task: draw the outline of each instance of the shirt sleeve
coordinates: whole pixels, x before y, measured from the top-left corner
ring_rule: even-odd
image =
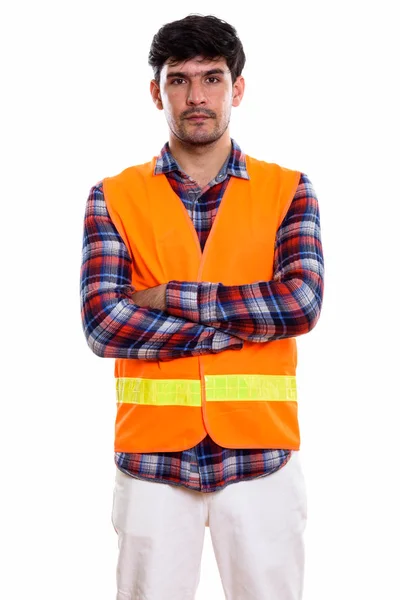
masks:
[[[275,242],[273,279],[269,281],[258,281],[250,284],[226,286],[221,283],[170,281],[167,286],[166,293],[167,313],[217,328],[221,331],[232,334],[246,341],[263,342],[297,336],[309,332],[317,323],[321,310],[323,295],[324,262],[320,231],[320,217],[317,197],[308,176],[302,173],[299,184],[288,211],[277,233]]]
[[[114,225],[107,210],[101,182],[91,188],[85,209],[80,287],[81,293],[81,314],[83,329],[88,345],[95,354],[101,357],[124,358],[133,358],[165,361],[182,357],[221,352],[230,349],[239,349],[243,347],[243,341],[213,327],[191,322],[184,317],[178,317],[159,310],[140,307],[131,300],[131,294],[136,290],[132,286],[132,261],[125,244]]]

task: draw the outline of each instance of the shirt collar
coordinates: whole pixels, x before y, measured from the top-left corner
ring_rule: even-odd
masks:
[[[232,175],[239,178],[250,179],[246,166],[246,158],[244,154],[237,143],[231,137],[232,149],[230,155],[221,169],[220,174]],[[182,171],[172,154],[169,147],[169,143],[166,142],[155,162],[154,175],[164,174],[175,171],[182,172]]]

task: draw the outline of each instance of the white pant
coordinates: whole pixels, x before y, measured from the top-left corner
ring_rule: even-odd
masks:
[[[163,483],[135,479],[117,469],[113,501],[112,522],[118,535],[117,600],[194,600],[199,580],[205,528],[209,527],[213,547],[226,600],[300,600],[302,596],[304,563],[303,533],[306,522],[306,492],[298,452],[293,452],[289,462],[278,471],[265,477],[232,483],[221,490],[209,493],[203,493]]]

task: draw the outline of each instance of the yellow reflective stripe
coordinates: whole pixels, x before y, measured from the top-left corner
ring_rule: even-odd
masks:
[[[152,405],[170,405],[193,406],[201,406],[201,384],[199,380],[186,380],[170,379],[166,380],[137,378],[117,378],[116,382],[117,394],[117,402],[122,403],[126,403]]]
[[[210,402],[229,401],[297,401],[296,376],[268,375],[246,375],[205,375],[206,400]],[[201,380],[173,379],[162,380],[139,378],[117,378],[116,382],[117,394],[117,402],[122,403],[153,405],[160,405],[201,406]]]
[[[297,401],[296,376],[268,375],[247,375],[229,375],[205,376],[207,401],[230,401],[234,400],[247,401]]]

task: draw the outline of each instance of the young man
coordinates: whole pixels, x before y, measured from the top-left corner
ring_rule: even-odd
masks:
[[[306,519],[305,489],[298,453],[300,444],[297,418],[295,337],[313,329],[320,315],[323,285],[323,263],[317,199],[307,175],[246,156],[229,134],[230,108],[239,106],[244,93],[244,51],[233,27],[214,17],[190,16],[162,27],[153,40],[148,60],[155,73],[149,89],[156,108],[164,111],[171,135],[157,158],[100,181],[90,191],[86,209],[83,260],[81,276],[83,325],[88,344],[97,356],[116,358],[117,406],[115,437],[116,475],[112,519],[119,541],[116,599],[183,600],[194,598],[199,579],[205,526],[209,528],[223,587],[228,600],[299,600],[302,595],[304,559],[303,535]]]

